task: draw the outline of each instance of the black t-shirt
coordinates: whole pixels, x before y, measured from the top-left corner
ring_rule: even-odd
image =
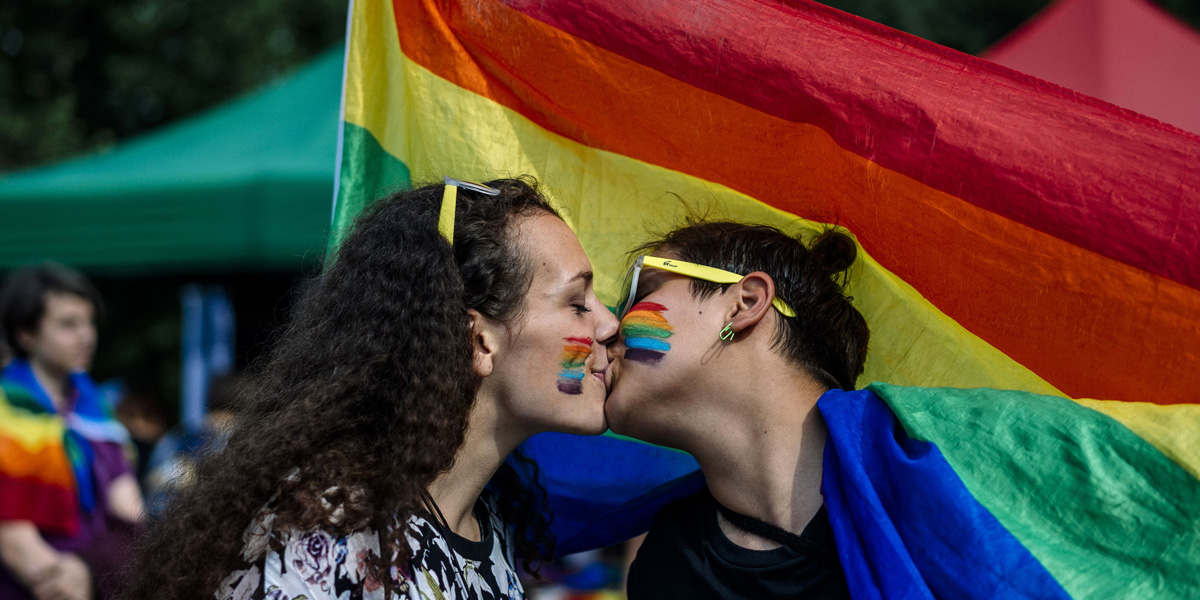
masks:
[[[769,550],[753,550],[742,547],[729,540],[721,530],[717,519],[718,505],[706,488],[696,494],[669,506],[659,514],[631,566],[628,577],[628,599],[633,600],[660,600],[678,598],[693,600],[716,599],[765,599],[776,598],[849,599],[849,593],[837,554],[832,530],[824,506],[801,533],[802,547],[797,550],[786,546]]]

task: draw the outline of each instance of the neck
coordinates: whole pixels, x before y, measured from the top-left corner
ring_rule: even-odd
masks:
[[[430,484],[429,491],[449,526],[455,533],[472,540],[483,539],[472,511],[476,501],[489,481],[506,459],[531,434],[518,433],[519,429],[501,418],[497,401],[488,397],[478,397],[470,415],[464,441],[456,455],[453,465]]]
[[[70,373],[61,371],[31,357],[29,362],[36,380],[47,394],[58,412],[64,411],[66,403],[70,390]]]
[[[772,524],[799,535],[823,503],[820,490],[826,429],[815,404],[825,390],[806,376],[796,376],[790,368],[774,378],[766,377],[746,384],[747,377],[737,391],[721,398],[721,406],[738,409],[721,411],[708,431],[720,431],[719,435],[703,434],[689,451],[698,459],[713,497],[728,509]]]

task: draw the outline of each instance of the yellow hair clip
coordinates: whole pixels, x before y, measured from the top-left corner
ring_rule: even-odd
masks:
[[[490,196],[496,196],[500,195],[500,190],[484,185],[467,181],[444,177],[444,191],[439,215],[438,226],[439,233],[452,245],[453,245],[458,188],[463,188]]]

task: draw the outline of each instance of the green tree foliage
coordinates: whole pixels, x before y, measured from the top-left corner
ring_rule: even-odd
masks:
[[[1188,24],[1195,30],[1200,31],[1200,3],[1196,0],[1156,0],[1156,4],[1165,11],[1172,14],[1184,22]]]
[[[820,0],[825,4],[971,54],[978,54],[1014,30],[1052,2],[1048,0]],[[1196,29],[1200,29],[1200,0],[1154,0],[1154,4]]]
[[[970,1],[934,0],[825,0],[823,3],[834,7],[971,54],[976,54],[990,46],[1048,4],[1048,0],[976,0]]]
[[[969,54],[979,54],[1051,4],[1051,0],[822,0],[822,3],[858,15]],[[1200,0],[1154,0],[1154,4],[1196,29],[1200,29]]]
[[[0,3],[0,172],[41,164],[110,145],[121,139],[206,108],[266,82],[343,39],[347,0],[5,0]],[[825,0],[826,4],[969,53],[983,51],[1046,6],[1051,0]],[[1155,0],[1160,6],[1200,30],[1200,0]]]
[[[0,2],[0,172],[52,161],[109,145],[118,140],[216,104],[263,84],[344,39],[347,0],[249,0],[227,1],[163,0],[7,0]]]

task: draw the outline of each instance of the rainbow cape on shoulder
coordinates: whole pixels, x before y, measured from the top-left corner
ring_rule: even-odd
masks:
[[[826,393],[818,404],[829,428],[822,490],[854,598],[1189,598],[1200,588],[1200,455],[1196,453],[1200,406],[1078,402],[1058,397],[985,389],[914,388],[875,384],[863,391]]]
[[[94,455],[88,440],[125,443],[129,436],[111,416],[91,379],[84,372],[71,375],[71,381],[76,391],[74,410],[65,417],[57,412],[53,404],[36,380],[28,363],[19,359],[9,364],[0,374],[0,520],[30,520],[42,530],[71,535],[78,531],[80,507],[87,512],[94,508],[96,501],[92,470]]]
[[[1200,406],[1117,402],[1080,401],[1008,390],[903,387],[875,384],[862,391],[828,391],[817,404],[828,426],[822,490],[850,588],[855,598],[1190,598],[1200,586],[1200,505]],[[581,437],[545,433],[530,440],[526,448],[543,467],[555,519],[553,529],[563,553],[610,544],[645,531],[658,509],[704,485],[696,464],[688,455],[616,436]]]

